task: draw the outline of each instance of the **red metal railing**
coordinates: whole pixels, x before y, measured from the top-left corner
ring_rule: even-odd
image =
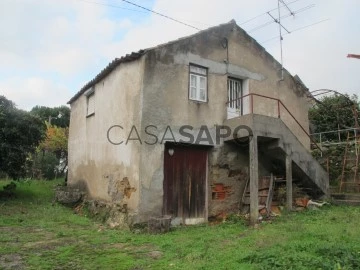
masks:
[[[277,115],[281,120],[281,107],[283,107],[286,111],[298,125],[302,130],[309,138],[313,145],[322,152],[321,148],[318,145],[311,136],[306,130],[294,116],[290,111],[284,104],[280,99],[263,95],[254,93],[250,93],[239,98],[228,101],[226,104],[239,100],[241,100],[247,97],[250,97],[250,113],[254,115],[254,96],[260,97],[276,101],[277,103]]]

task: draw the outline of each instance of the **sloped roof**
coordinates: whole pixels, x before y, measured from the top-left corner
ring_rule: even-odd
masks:
[[[133,61],[134,60],[138,59],[147,51],[143,50],[141,50],[137,52],[132,52],[131,54],[127,54],[127,55],[120,58],[116,58],[111,62],[93,79],[83,86],[80,90],[80,91],[75,94],[68,102],[69,105],[73,102],[85,92],[85,91],[99,82],[115,69],[119,64]]]
[[[204,32],[210,31],[216,28],[222,27],[226,25],[230,25],[231,24],[236,25],[235,19],[230,21],[230,22],[211,27],[207,29],[200,31],[188,36],[182,37],[178,39],[152,47],[128,54],[120,58],[116,58],[111,62],[93,79],[83,86],[68,102],[69,105],[76,100],[87,90],[99,82],[109,74],[119,65],[126,62],[130,62],[138,59],[148,51],[180,41],[185,39],[190,38]]]
[[[236,24],[236,20],[232,20],[227,23],[222,24],[208,28],[209,29],[202,30],[191,35],[183,37],[152,47],[128,54],[120,58],[116,58],[105,67],[95,78],[90,81],[80,89],[80,91],[75,94],[68,102],[69,105],[78,98],[87,90],[99,82],[114,70],[118,66],[122,63],[130,62],[138,59],[147,52],[157,48],[169,45],[178,42],[182,40],[188,39],[201,34],[205,32],[209,32],[215,29],[227,26],[232,25],[241,31],[246,36],[256,44],[259,48],[263,49],[265,53],[271,60],[275,62],[280,66],[281,64],[270,54],[266,50],[263,46],[262,46],[244,30]],[[287,72],[296,82],[296,80],[284,67],[284,71]],[[303,83],[301,84],[307,89]]]

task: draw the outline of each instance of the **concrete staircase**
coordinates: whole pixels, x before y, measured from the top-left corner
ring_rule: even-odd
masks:
[[[236,126],[243,125],[250,127],[254,135],[258,137],[260,147],[262,139],[268,150],[270,156],[271,152],[278,153],[280,151],[287,155],[291,156],[293,163],[293,174],[301,174],[297,177],[302,179],[303,185],[309,188],[309,193],[315,198],[324,195],[329,196],[329,181],[327,173],[314,157],[311,154],[285,124],[281,119],[262,115],[251,114],[227,120],[223,123],[234,130]],[[238,136],[249,136],[243,129]],[[277,154],[277,158],[285,158]]]

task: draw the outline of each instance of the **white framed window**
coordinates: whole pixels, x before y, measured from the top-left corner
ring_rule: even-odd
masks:
[[[88,117],[95,114],[95,92],[91,92],[91,93],[87,95],[87,112],[86,116]]]
[[[189,99],[192,100],[203,102],[207,102],[207,68],[190,64],[189,81]]]

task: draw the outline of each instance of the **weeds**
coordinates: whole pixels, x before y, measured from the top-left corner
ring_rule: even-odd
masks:
[[[27,269],[360,269],[360,231],[358,227],[360,220],[360,208],[327,206],[318,211],[307,211],[287,214],[255,229],[247,227],[244,219],[237,215],[229,215],[225,221],[215,225],[204,225],[173,228],[169,233],[161,235],[151,235],[146,232],[146,224],[136,226],[130,231],[109,229],[101,223],[87,217],[87,207],[79,207],[75,215],[73,209],[56,204],[52,205],[54,187],[62,181],[34,181],[30,184],[19,182],[15,191],[15,197],[0,203],[0,269],[8,269],[12,264]],[[0,182],[0,189],[10,182]]]

